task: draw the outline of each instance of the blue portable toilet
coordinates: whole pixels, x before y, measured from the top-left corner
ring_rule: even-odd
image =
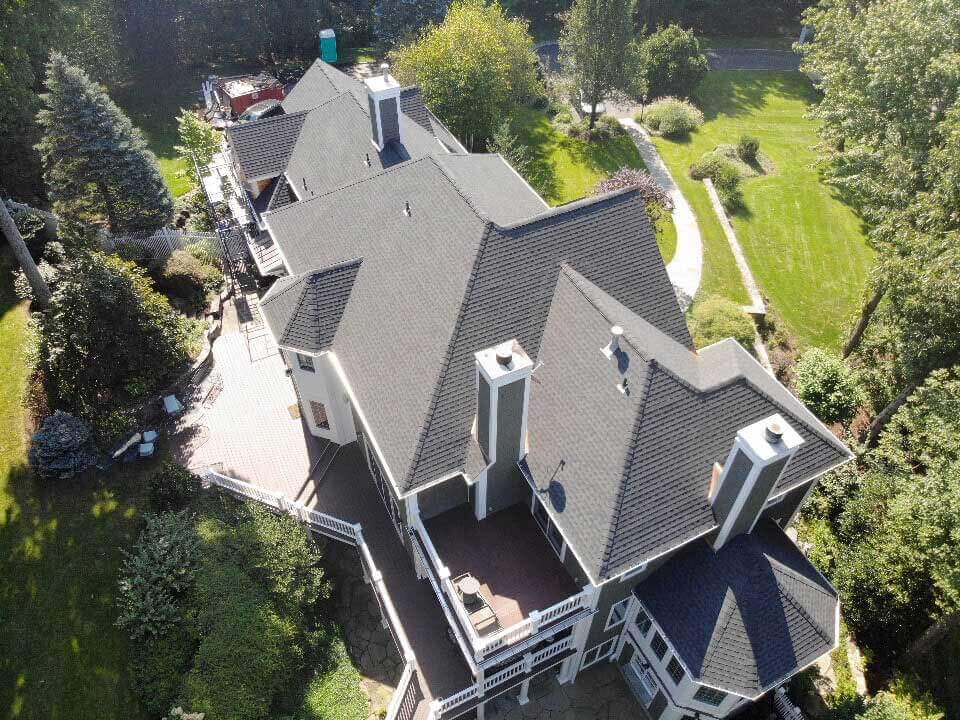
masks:
[[[325,29],[320,31],[319,35],[320,51],[320,58],[327,63],[337,63],[338,57],[335,33],[333,29]]]

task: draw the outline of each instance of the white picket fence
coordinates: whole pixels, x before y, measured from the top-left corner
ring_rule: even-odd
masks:
[[[114,236],[104,233],[99,237],[102,248],[108,252],[116,252],[124,247],[136,247],[149,253],[153,264],[161,265],[176,251],[191,245],[200,244],[209,256],[222,259],[222,246],[217,233],[193,233],[183,232],[170,228],[162,228],[154,232],[137,232]]]
[[[352,545],[358,548],[366,579],[373,586],[385,625],[392,633],[398,650],[405,660],[404,670],[387,710],[385,720],[412,720],[418,704],[423,698],[417,679],[417,661],[382,576],[374,561],[363,535],[362,526],[309,508],[302,504],[289,500],[283,495],[225,475],[210,469],[203,475],[206,482],[239,496],[259,502],[277,510],[297,517],[312,530],[332,539]]]

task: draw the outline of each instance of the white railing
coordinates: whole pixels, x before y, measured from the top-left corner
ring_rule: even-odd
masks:
[[[573,636],[569,636],[535,653],[528,653],[516,662],[485,678],[471,686],[446,698],[435,700],[431,703],[429,718],[434,720],[455,709],[473,700],[477,700],[486,696],[489,692],[513,679],[527,675],[532,672],[534,668],[560,655],[573,648]]]
[[[211,469],[204,476],[207,482],[246,498],[254,500],[298,518],[312,529],[334,539],[357,546],[366,577],[373,587],[382,615],[392,632],[398,649],[405,661],[404,670],[387,711],[386,720],[412,720],[418,704],[422,697],[416,675],[418,666],[414,652],[406,635],[387,588],[364,539],[361,526],[309,508],[302,504],[288,500],[282,495],[216,472]]]
[[[552,630],[549,625],[564,617],[583,609],[591,608],[591,595],[586,589],[542,611],[532,611],[521,621],[490,635],[482,636],[477,633],[450,577],[450,571],[442,562],[428,534],[420,522],[415,524],[413,545],[420,555],[421,563],[425,568],[450,622],[454,629],[461,628],[466,636],[465,641],[461,641],[461,648],[470,661],[470,654],[477,665],[482,665],[492,654],[509,646],[531,638],[543,631]],[[446,606],[452,608],[456,621],[452,620]],[[419,551],[420,544],[426,550],[426,559]],[[464,644],[469,645],[469,651],[465,648]]]

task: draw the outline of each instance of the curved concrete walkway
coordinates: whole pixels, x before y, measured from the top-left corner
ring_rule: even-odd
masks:
[[[672,216],[677,232],[677,244],[674,256],[667,265],[668,275],[677,293],[682,307],[685,311],[694,298],[701,282],[703,265],[703,242],[694,212],[677,185],[645,130],[630,118],[620,118],[620,122],[632,137],[649,172],[657,182],[668,194],[673,204]]]

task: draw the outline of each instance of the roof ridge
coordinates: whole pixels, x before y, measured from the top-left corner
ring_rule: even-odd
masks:
[[[503,230],[514,230],[575,211],[583,208],[598,205],[602,202],[628,195],[639,197],[639,191],[634,187],[620,188],[598,196],[591,196],[577,200],[552,208],[526,219],[513,223],[497,226]]]
[[[484,222],[489,224],[493,224],[491,220],[477,207],[456,180],[451,176],[437,159],[438,158],[432,153],[424,157],[430,159],[474,213]],[[452,154],[446,154],[444,158],[455,156]],[[472,155],[468,154],[462,157],[469,157]]]
[[[832,642],[828,632],[818,624],[808,612],[801,602],[782,584],[778,578],[776,582],[780,594],[786,601],[792,605],[795,609],[825,642],[830,643]],[[774,559],[770,558],[771,562]]]
[[[261,306],[266,305],[281,297],[298,285],[302,282],[310,271],[306,271],[295,275],[291,275],[285,276],[293,280],[286,287],[273,294],[269,294],[281,279],[276,280],[271,287],[260,301]]]
[[[252,122],[241,123],[237,123],[226,128],[227,133],[242,132],[249,129],[255,128],[259,129],[264,127],[269,124],[273,124],[308,114],[313,109],[306,109],[290,113],[286,113],[266,118],[262,118]]]
[[[732,590],[728,588],[727,593],[733,594],[732,599],[725,593],[723,605],[721,607],[722,616],[718,618],[718,622],[711,637],[707,649],[709,651],[704,654],[701,666],[697,671],[699,675],[698,679],[702,679],[706,668],[712,660],[718,649],[722,643],[722,640],[728,629],[733,618],[735,612],[740,613],[739,604]],[[759,678],[759,671],[756,676],[758,686],[760,685]],[[722,625],[719,623],[722,618]]]
[[[435,412],[441,390],[446,376],[446,372],[452,360],[454,348],[458,339],[477,278],[478,272],[490,240],[493,223],[487,221],[476,252],[473,265],[465,287],[452,332],[446,348],[427,408],[426,422],[421,426],[416,445],[405,480],[414,476],[423,454],[424,445],[435,417]]]

